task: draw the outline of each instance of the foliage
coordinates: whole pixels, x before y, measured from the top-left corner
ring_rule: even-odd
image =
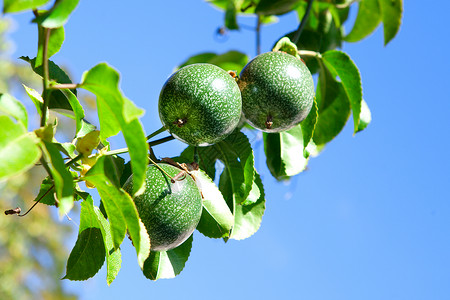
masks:
[[[57,220],[52,213],[51,207],[41,205],[35,208],[32,213],[19,220],[3,215],[0,220],[0,299],[77,299],[74,295],[67,294],[60,279],[66,262],[69,249],[65,247],[67,237],[71,235],[72,227]],[[36,166],[11,178],[7,181],[0,182],[0,210],[4,211],[13,207],[25,205],[35,198],[42,180],[46,175],[42,168]],[[6,34],[10,27],[10,20],[0,18],[0,91],[6,91],[11,90],[21,82],[29,86],[37,86],[40,82],[38,76],[29,68],[13,62],[9,56],[9,52],[11,44]],[[0,114],[2,118],[7,116],[2,114],[12,114],[13,120],[17,120],[17,126],[27,128],[27,118],[23,110],[23,104],[4,94],[0,99],[2,103],[7,102],[6,107],[12,108],[8,112],[1,110]],[[4,127],[2,132],[6,132]]]
[[[145,172],[149,159],[154,164],[151,147],[170,140],[171,136],[157,140],[151,138],[165,130],[159,130],[147,136],[140,120],[144,112],[126,98],[119,87],[119,72],[104,62],[86,71],[78,84],[73,82],[56,63],[49,60],[51,56],[60,50],[64,39],[64,25],[78,2],[74,0],[55,1],[48,11],[36,9],[49,1],[4,1],[3,13],[33,10],[39,34],[36,58],[22,57],[42,79],[43,87],[42,94],[26,87],[27,93],[36,106],[40,119],[40,127],[28,133],[25,127],[27,116],[18,100],[7,94],[1,95],[0,110],[4,115],[0,117],[1,126],[9,126],[11,134],[0,135],[0,144],[5,152],[0,158],[2,181],[24,172],[40,161],[49,176],[43,182],[36,201],[58,207],[59,214],[63,215],[73,208],[75,201],[81,201],[80,228],[78,239],[68,259],[66,279],[84,280],[95,275],[106,259],[108,284],[112,283],[120,268],[120,246],[128,232],[136,249],[138,263],[146,277],[153,279],[174,277],[183,269],[191,251],[192,237],[175,249],[149,253],[148,236],[137,213],[132,199],[143,192],[145,185]],[[288,34],[275,45],[276,51],[283,51],[303,59],[310,71],[317,76],[316,97],[312,110],[304,121],[288,131],[276,133],[264,133],[264,147],[269,170],[276,179],[285,180],[303,171],[312,155],[317,156],[327,143],[339,134],[352,113],[354,134],[366,128],[370,121],[370,111],[363,97],[361,76],[355,62],[345,53],[337,49],[345,42],[360,41],[371,33],[382,23],[384,30],[384,43],[389,43],[399,30],[402,13],[402,0],[363,0],[359,2],[356,20],[350,32],[346,33],[343,29],[355,1],[343,0],[330,1],[272,0],[211,0],[210,4],[224,10],[224,26],[229,30],[240,30],[238,14],[256,15],[257,23],[256,35],[260,36],[260,25],[270,25],[276,16],[295,11],[301,21],[298,29]],[[206,237],[241,240],[252,236],[260,226],[265,208],[265,196],[263,183],[255,167],[252,146],[244,132],[254,129],[243,120],[240,127],[222,141],[206,147],[188,146],[179,156],[169,161],[184,163],[198,163],[200,170],[196,174],[204,198],[203,213],[197,229]],[[237,51],[231,51],[223,54],[201,53],[190,58],[180,66],[202,62],[214,64],[226,69],[241,70],[248,61],[248,55]],[[67,115],[75,120],[76,127],[70,140],[61,142],[54,139],[59,123],[49,122],[48,111],[57,108],[64,109]],[[95,94],[100,128],[95,128],[86,120],[84,110],[76,94],[80,88]],[[110,149],[108,139],[121,131],[128,149]],[[101,207],[95,206],[89,193],[80,189],[79,182],[85,182],[87,187],[96,188],[101,198]],[[132,173],[134,178],[133,191],[127,194],[121,186]],[[223,171],[217,175],[216,164],[219,160],[224,166]],[[127,162],[118,155],[129,152],[131,161]],[[48,194],[53,195],[54,201],[49,201]]]

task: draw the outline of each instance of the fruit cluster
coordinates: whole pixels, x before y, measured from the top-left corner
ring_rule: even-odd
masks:
[[[183,67],[170,76],[164,85],[160,94],[158,107],[161,120],[165,128],[176,138],[192,146],[206,146],[219,142],[236,129],[242,117],[254,127],[266,132],[278,132],[290,129],[306,118],[313,104],[314,94],[314,84],[311,74],[306,66],[298,57],[282,52],[269,52],[257,56],[244,67],[238,79],[219,67],[209,64],[194,64]],[[147,183],[145,192],[134,199],[138,211],[150,237],[152,251],[167,251],[180,245],[191,235],[200,220],[202,208],[202,197],[194,179],[187,172],[168,164],[150,165],[147,171]],[[184,180],[172,181],[165,175],[177,176],[182,172]],[[132,182],[131,177],[124,186],[125,191],[132,191]]]
[[[311,74],[305,64],[295,56],[282,52],[269,52],[257,56],[246,65],[237,80],[219,67],[209,64],[196,64],[185,66],[173,74],[166,82],[161,91],[159,99],[159,114],[164,127],[176,138],[192,146],[207,146],[222,140],[236,128],[243,113],[246,121],[254,127],[266,132],[278,132],[290,129],[306,118],[313,104],[314,94],[314,84]]]

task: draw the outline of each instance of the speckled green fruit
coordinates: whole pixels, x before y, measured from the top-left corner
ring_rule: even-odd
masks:
[[[289,54],[281,52],[267,52],[256,57],[247,64],[242,71],[238,83],[242,94],[243,112],[248,122],[254,127],[267,132],[280,132],[291,128],[306,118],[310,111],[313,104],[314,96],[314,83],[311,74],[305,64],[299,59]]]
[[[162,123],[174,137],[190,145],[197,146],[207,146],[221,141],[235,129],[241,116],[242,104],[240,91],[235,79],[224,70],[211,64],[193,64],[181,68],[168,79],[162,88],[159,99],[159,113]]]
[[[146,228],[150,238],[151,248],[152,251],[165,251],[173,249],[183,243],[194,231],[200,219],[202,210],[202,198],[199,190],[195,182],[190,175],[185,174],[179,179],[172,183],[170,178],[159,169],[153,165],[149,165],[146,172],[146,187],[145,192],[134,199],[135,204],[140,217]],[[157,164],[172,177],[180,173],[181,169],[167,164]],[[132,177],[130,177],[124,185],[125,191],[131,193],[133,189]]]

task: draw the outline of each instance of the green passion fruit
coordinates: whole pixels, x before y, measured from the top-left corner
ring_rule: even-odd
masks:
[[[256,128],[266,132],[278,132],[288,130],[306,118],[312,107],[314,99],[314,84],[312,76],[305,64],[298,58],[292,55],[282,52],[268,52],[257,56],[246,65],[242,71],[238,83],[242,95],[243,113],[249,124]]]
[[[235,79],[223,69],[211,64],[194,64],[183,67],[170,76],[164,85],[160,93],[158,106],[160,118],[165,128],[176,138],[192,146],[207,146],[221,141],[235,129],[239,122],[242,109],[242,103],[240,91]]]
[[[134,198],[134,201],[140,218],[145,226],[150,238],[151,248],[152,251],[165,251],[173,249],[183,243],[193,232],[197,226],[200,220],[202,209],[202,199],[200,191],[192,177],[184,171],[174,166],[167,164],[158,164],[159,168],[154,165],[149,165],[146,171],[146,188],[144,193]],[[123,186],[124,190],[131,193],[133,189],[132,175]],[[160,168],[173,177],[177,176],[179,178],[173,182]],[[185,173],[180,178],[180,171]]]

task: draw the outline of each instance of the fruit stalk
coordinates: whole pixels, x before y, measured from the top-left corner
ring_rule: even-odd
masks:
[[[308,3],[306,10],[301,22],[300,23],[298,28],[293,39],[293,43],[296,44],[298,43],[299,39],[304,27],[305,27],[307,21],[312,7],[312,4],[314,0],[309,0]]]

